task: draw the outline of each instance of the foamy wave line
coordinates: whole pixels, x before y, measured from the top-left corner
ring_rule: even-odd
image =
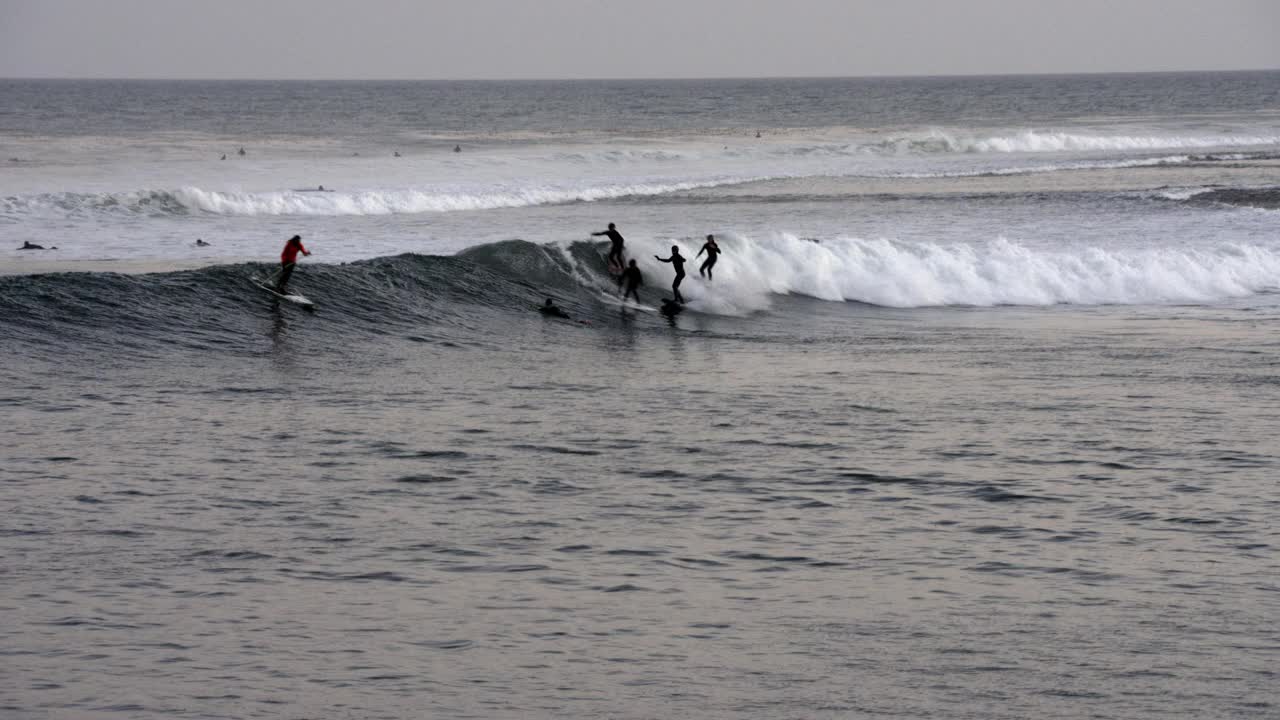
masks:
[[[195,210],[226,215],[380,215],[496,209],[605,200],[634,196],[652,196],[742,182],[746,179],[720,179],[716,180],[652,183],[622,184],[573,189],[527,187],[475,192],[433,192],[413,189],[384,191],[340,192],[299,192],[295,191],[250,193],[208,191],[197,188],[183,188],[174,194],[182,204]]]
[[[1011,167],[965,171],[913,172],[887,173],[882,177],[910,179],[950,178],[1028,175],[1079,170],[1099,170],[1165,166],[1184,164],[1194,161],[1193,157],[1185,155],[1117,161],[1076,162],[1020,167]]]
[[[1212,302],[1255,294],[1274,288],[1280,273],[1280,249],[1251,245],[1224,245],[1207,248],[1108,249],[1092,247],[1057,250],[1034,249],[1003,239],[981,244],[908,243],[884,239],[837,239],[816,243],[785,234],[761,240],[727,234],[720,240],[725,255],[716,267],[714,283],[691,282],[681,289],[696,309],[713,313],[742,314],[767,308],[772,294],[798,294],[831,301],[857,301],[889,307],[970,306],[1082,304],[1087,305],[1131,305]],[[654,242],[637,254],[647,277],[670,277],[670,270],[646,259],[666,243]],[[696,252],[696,244],[683,249]]]
[[[878,147],[898,152],[928,153],[933,152],[960,153],[1035,153],[1097,151],[1144,151],[1254,146],[1272,146],[1280,144],[1280,136],[1160,136],[1110,135],[1026,130],[1007,135],[977,136],[959,135],[940,130],[934,130],[922,136],[896,138],[880,143]]]

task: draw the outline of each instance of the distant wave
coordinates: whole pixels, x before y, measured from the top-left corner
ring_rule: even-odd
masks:
[[[607,184],[574,188],[539,186],[482,188],[472,191],[438,191],[413,189],[317,192],[301,191],[233,192],[187,187],[172,191],[153,190],[90,194],[82,193],[58,193],[0,198],[0,215],[53,214],[74,216],[89,213],[160,215],[180,215],[198,212],[239,216],[302,215],[330,216],[403,214],[508,208],[605,200],[636,196],[651,196],[750,181],[758,178],[724,178],[701,180]]]
[[[899,136],[873,144],[869,148],[883,153],[906,154],[963,153],[1033,153],[1186,150],[1234,147],[1271,146],[1280,144],[1280,136],[1247,136],[1229,135],[1207,136],[1159,135],[1117,135],[1097,133],[1025,130],[1007,134],[983,135],[966,135],[954,131],[935,130],[922,134]]]

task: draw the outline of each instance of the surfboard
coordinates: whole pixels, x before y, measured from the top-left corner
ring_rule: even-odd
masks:
[[[601,296],[604,301],[609,304],[620,308],[650,312],[656,312],[657,308],[652,307],[629,300],[625,301],[615,296],[605,294]]]
[[[314,303],[304,296],[297,292],[281,293],[276,290],[273,284],[271,284],[259,277],[256,276],[251,279],[256,286],[276,297],[299,305],[308,308],[314,308]]]

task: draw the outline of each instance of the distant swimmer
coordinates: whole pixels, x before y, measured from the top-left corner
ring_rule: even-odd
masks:
[[[757,131],[754,137],[758,139],[762,137],[760,131]]]
[[[195,245],[198,247],[207,247],[212,244],[207,242],[199,238],[197,238]]]
[[[318,187],[318,191],[323,192],[325,191],[325,189],[323,185],[319,185]]]
[[[17,249],[22,250],[42,250],[46,249],[41,245],[32,243],[28,241],[24,241],[22,246]]]
[[[695,260],[706,252],[709,258],[699,267],[700,276],[704,275],[710,282],[712,279],[712,270],[721,252],[712,234],[706,235],[706,241],[695,258]]]
[[[401,157],[401,154],[397,151],[396,150],[393,154],[393,156],[397,158]]]
[[[243,156],[247,155],[246,151],[242,146],[238,151],[238,156]]]
[[[543,315],[566,319],[570,319],[570,317],[564,310],[557,306],[551,298],[547,298],[543,306],[538,309]]]
[[[685,275],[683,267],[686,260],[679,252],[678,246],[672,246],[672,253],[671,257],[664,259],[655,255],[655,259],[665,263],[669,263],[673,264],[676,274],[672,286],[673,293],[675,301],[681,304],[685,302],[679,290],[679,286]]]
[[[224,161],[228,158],[227,157],[225,153],[223,154],[222,154],[220,159]]]
[[[457,153],[461,153],[461,149],[460,145],[455,145],[453,152]]]
[[[622,272],[619,278],[619,286],[624,289],[623,298],[624,302],[629,297],[633,297],[638,304],[640,301],[638,294],[638,287],[643,285],[643,278],[635,260],[631,259],[627,268]]]
[[[607,236],[611,242],[611,247],[608,257],[608,261],[611,271],[620,270],[624,267],[623,249],[625,240],[617,230],[614,223],[609,223],[607,231],[595,232],[591,233],[592,236]]]
[[[300,235],[295,235],[288,240],[281,255],[281,269],[276,284],[277,292],[282,295],[286,294],[287,283],[291,276],[296,264],[296,258],[300,251],[305,257],[311,254],[302,244]]]

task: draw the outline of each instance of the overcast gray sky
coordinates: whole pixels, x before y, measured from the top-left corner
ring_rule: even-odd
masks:
[[[1199,70],[1280,68],[1280,0],[292,0],[0,0],[0,77],[265,78],[623,78],[831,76]]]

